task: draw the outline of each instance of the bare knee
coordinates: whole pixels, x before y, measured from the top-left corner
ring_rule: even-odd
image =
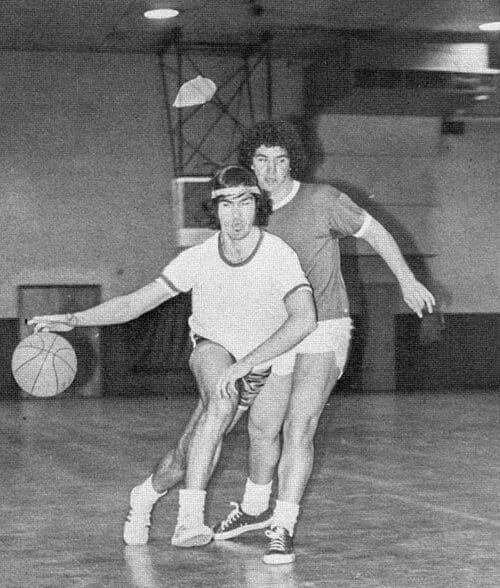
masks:
[[[320,415],[315,413],[314,414],[304,415],[288,415],[284,423],[283,430],[284,444],[292,445],[305,446],[311,445],[313,443]]]
[[[248,432],[251,444],[271,444],[275,442],[279,439],[280,431],[281,427],[276,423],[269,423],[260,421],[250,416],[248,422]]]
[[[212,341],[207,340],[203,340],[195,346],[189,358],[189,366],[191,370],[195,375],[205,368],[206,363],[211,364],[214,359],[225,362],[229,365],[235,362],[234,357],[222,346]]]
[[[214,420],[218,422],[226,422],[232,418],[235,408],[236,401],[230,398],[222,398],[214,393],[208,400],[205,409],[206,420]]]

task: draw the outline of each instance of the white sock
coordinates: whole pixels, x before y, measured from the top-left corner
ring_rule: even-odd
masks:
[[[247,479],[243,499],[241,505],[241,509],[247,514],[254,516],[256,516],[262,513],[269,507],[269,503],[272,487],[272,481],[267,484],[262,485],[253,483],[248,477]]]
[[[298,517],[300,506],[295,503],[277,500],[273,515],[271,526],[278,526],[285,527],[289,532],[291,536],[293,536],[294,528]]]
[[[204,525],[204,512],[206,492],[207,491],[194,489],[179,489],[179,510],[177,524]]]
[[[166,494],[168,492],[159,493],[154,490],[152,483],[152,474],[141,484],[135,487],[132,492],[132,500],[135,502],[140,502],[146,506],[151,507],[155,504],[157,500]]]
[[[166,494],[169,490],[165,490],[165,492],[158,492],[154,489],[153,484],[153,473],[149,477],[145,479],[141,486],[142,492],[149,498],[157,500]]]

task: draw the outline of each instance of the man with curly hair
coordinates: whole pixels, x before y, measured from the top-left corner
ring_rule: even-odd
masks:
[[[275,452],[266,452],[269,441],[266,432],[250,417],[248,426],[250,439],[249,473],[242,501],[213,531],[216,541],[232,538],[255,528],[254,521],[269,520],[269,528],[266,532],[271,541],[263,562],[271,564],[289,563],[295,560],[292,538],[299,512],[299,506],[312,470],[314,455],[314,437],[319,418],[332,390],[343,371],[348,353],[352,327],[347,296],[340,265],[339,239],[345,235],[364,239],[385,261],[396,277],[406,303],[420,318],[424,309],[432,312],[434,297],[413,275],[393,238],[384,227],[343,193],[328,185],[299,182],[308,161],[300,137],[294,126],[285,121],[264,121],[251,128],[239,146],[239,162],[256,173],[259,186],[270,194],[273,204],[273,212],[267,230],[279,236],[294,249],[313,288],[318,320],[318,328],[297,346],[291,397],[283,426],[283,445],[279,465]],[[272,517],[268,509],[274,471],[278,464],[278,495]],[[280,415],[270,398],[267,411],[278,420]]]

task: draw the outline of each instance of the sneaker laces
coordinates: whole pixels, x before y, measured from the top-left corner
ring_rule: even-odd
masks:
[[[286,551],[285,538],[285,531],[278,528],[270,528],[265,531],[265,534],[270,540],[269,550],[278,551],[282,551],[282,552]]]
[[[230,502],[230,506],[233,506],[234,508],[229,514],[225,520],[221,524],[221,530],[223,531],[235,522],[242,516],[242,512],[240,508],[239,503],[235,502]]]

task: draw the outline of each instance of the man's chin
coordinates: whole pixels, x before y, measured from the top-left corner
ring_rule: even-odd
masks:
[[[262,188],[271,194],[279,192],[282,188],[283,187],[283,183],[275,182],[269,182],[262,186]]]
[[[246,237],[249,233],[242,230],[241,231],[237,231],[233,230],[232,232],[231,230],[230,236],[232,240],[240,240]]]

